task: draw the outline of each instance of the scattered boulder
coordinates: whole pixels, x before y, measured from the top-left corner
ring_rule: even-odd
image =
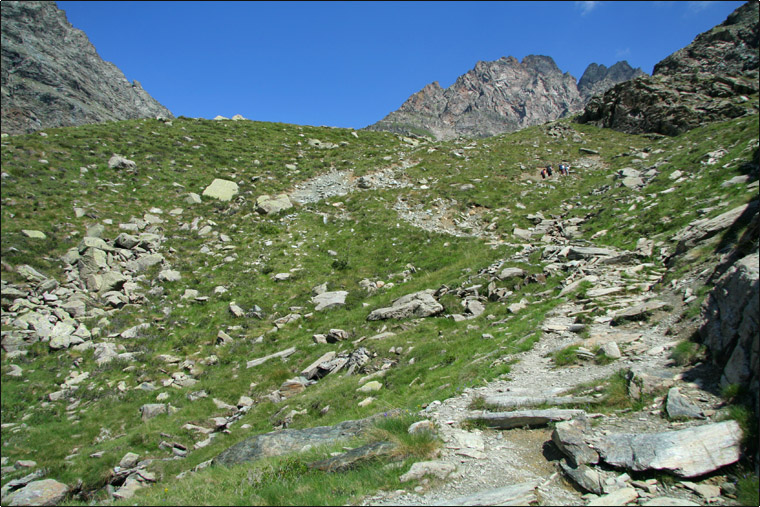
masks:
[[[52,479],[44,479],[31,482],[11,495],[8,505],[13,506],[27,506],[31,505],[42,506],[48,506],[59,505],[65,498],[69,491],[69,486]]]
[[[677,387],[672,387],[668,393],[665,406],[668,415],[671,419],[678,418],[687,418],[691,419],[698,418],[704,418],[701,410],[682,395]]]
[[[423,291],[406,295],[393,301],[391,307],[382,308],[374,310],[368,315],[367,320],[373,321],[377,320],[396,319],[411,317],[426,317],[436,315],[443,312],[444,308],[434,297],[435,290],[428,289]]]
[[[108,163],[108,167],[111,169],[128,169],[128,170],[137,168],[135,162],[117,154],[113,154]]]
[[[663,470],[681,477],[694,477],[708,473],[738,461],[740,454],[741,429],[736,421],[725,421],[686,429],[652,434],[613,434],[602,437],[594,443],[594,447],[599,453],[603,461],[613,466],[622,467],[635,471],[654,470]]]
[[[275,214],[294,207],[287,194],[279,194],[273,197],[266,195],[262,195],[256,199],[256,211],[266,215]]]
[[[316,305],[315,311],[321,311],[332,308],[340,307],[345,305],[345,301],[348,291],[336,291],[332,292],[323,292],[313,297],[311,301]]]
[[[409,471],[399,477],[399,481],[401,483],[419,479],[427,475],[431,475],[439,479],[443,480],[456,470],[456,466],[449,463],[437,461],[424,461],[420,462],[415,462],[411,467]]]
[[[239,193],[239,189],[237,183],[227,180],[216,178],[212,182],[203,192],[202,195],[208,197],[215,198],[221,201],[230,201],[233,197]]]

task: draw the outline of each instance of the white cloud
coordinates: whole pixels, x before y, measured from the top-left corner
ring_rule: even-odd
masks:
[[[622,58],[627,57],[631,55],[631,51],[629,47],[624,49],[618,49],[616,52],[616,58]]]
[[[697,13],[702,11],[708,7],[715,2],[713,1],[688,1],[688,11],[692,13]]]
[[[599,3],[598,1],[594,1],[588,0],[590,1],[576,1],[575,6],[581,10],[581,15],[585,16],[587,14],[594,10]]]

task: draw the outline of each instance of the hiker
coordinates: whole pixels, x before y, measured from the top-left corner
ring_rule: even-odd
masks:
[[[547,169],[543,168],[540,173],[540,174],[543,180],[544,179],[546,178],[546,170]]]
[[[552,167],[550,163],[546,168],[546,172],[549,178],[550,177],[552,176]]]

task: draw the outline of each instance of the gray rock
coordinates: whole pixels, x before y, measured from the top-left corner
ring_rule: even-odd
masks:
[[[659,310],[670,306],[666,303],[658,300],[650,300],[650,301],[615,312],[612,316],[611,325],[618,325],[627,320],[640,320],[645,318],[650,315],[653,311]]]
[[[736,421],[726,421],[681,430],[650,434],[614,434],[605,436],[595,442],[594,446],[599,453],[603,461],[613,466],[622,467],[635,471],[652,470],[663,470],[681,477],[693,477],[705,474],[738,461],[740,454],[741,429]]]
[[[348,291],[336,291],[332,292],[324,292],[313,297],[311,301],[316,305],[315,311],[321,311],[332,308],[340,307],[345,305],[345,301]]]
[[[599,454],[585,442],[584,436],[588,434],[591,428],[589,422],[584,418],[578,418],[568,421],[558,422],[552,434],[552,440],[559,449],[562,452],[567,456],[570,463],[575,466],[589,463],[596,464],[599,460]]]
[[[146,404],[141,406],[140,411],[142,420],[145,421],[153,418],[159,415],[168,413],[168,404]]]
[[[568,409],[547,409],[545,410],[526,410],[507,412],[487,412],[468,417],[469,420],[485,423],[489,427],[501,429],[506,429],[517,428],[527,426],[543,426],[551,422],[565,421],[576,417],[585,416],[584,410]]]
[[[368,315],[367,320],[374,321],[374,320],[397,319],[412,317],[426,317],[436,315],[444,311],[444,307],[436,301],[433,295],[435,291],[429,289],[404,296],[393,301],[391,307],[382,308],[374,310]]]
[[[213,464],[217,465],[230,466],[240,463],[253,461],[266,457],[280,456],[310,448],[353,438],[361,435],[374,426],[374,421],[380,416],[374,416],[366,419],[345,421],[333,426],[324,426],[305,429],[287,429],[254,436],[244,440],[227,449],[213,459]]]
[[[221,201],[230,201],[233,197],[239,193],[239,189],[237,183],[227,180],[216,178],[212,182],[203,192],[202,195],[220,200]]]
[[[623,506],[635,501],[638,497],[638,494],[633,487],[625,487],[608,494],[599,497],[590,501],[586,506]]]
[[[113,154],[108,163],[108,167],[111,169],[127,169],[131,170],[136,168],[136,164],[135,162],[117,154]]]
[[[271,214],[275,214],[288,209],[292,208],[293,205],[289,198],[286,194],[279,194],[273,197],[267,195],[263,195],[256,199],[256,209],[259,213],[268,215]]]
[[[456,466],[450,463],[439,461],[423,461],[413,463],[409,471],[399,477],[399,481],[401,483],[419,479],[427,475],[431,475],[439,479],[443,480],[456,470]]]
[[[375,460],[381,457],[392,455],[398,449],[398,444],[390,442],[380,441],[361,446],[336,456],[327,459],[309,463],[307,465],[310,469],[314,469],[329,472],[338,473],[347,471],[369,461]]]
[[[22,488],[13,493],[8,504],[11,506],[23,506],[27,505],[42,506],[46,506],[59,505],[65,498],[69,491],[69,486],[52,479],[45,479],[31,482]]]
[[[534,481],[529,481],[510,485],[469,495],[457,497],[448,502],[441,504],[433,504],[437,505],[468,506],[485,505],[524,506],[535,504],[538,500],[536,489],[539,485]]]
[[[603,482],[602,478],[594,469],[582,464],[575,466],[564,462],[560,462],[560,466],[563,472],[574,482],[583,489],[592,493],[599,495],[603,494]]]
[[[670,418],[687,418],[691,419],[698,418],[703,418],[702,411],[682,395],[680,393],[678,387],[674,387],[669,390],[665,405],[667,413]]]
[[[700,337],[710,351],[713,360],[722,370],[721,385],[738,384],[748,386],[755,402],[755,410],[760,414],[760,402],[758,396],[760,385],[758,374],[760,370],[760,301],[760,269],[757,251],[734,262],[717,281],[702,307],[702,318],[704,323],[700,330]]]

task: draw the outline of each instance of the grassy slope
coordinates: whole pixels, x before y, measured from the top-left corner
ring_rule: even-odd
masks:
[[[388,133],[361,131],[356,139],[349,130],[254,122],[219,122],[179,118],[170,127],[151,119],[47,130],[47,138],[36,134],[3,139],[2,152],[2,261],[11,265],[28,264],[63,282],[60,256],[78,243],[88,226],[110,219],[104,237],[112,239],[120,232],[117,226],[156,207],[163,209],[164,256],[182,275],[182,281],[165,284],[165,294],[108,316],[108,323],[87,322],[88,328],[102,327],[101,337],[145,321],[152,326],[135,340],[121,342],[139,354],[135,369],[117,362],[97,368],[90,352],[50,351],[45,343],[34,344],[27,356],[14,361],[25,370],[21,380],[2,376],[2,423],[25,421],[27,428],[18,432],[3,431],[3,457],[32,460],[49,469],[49,476],[70,484],[82,478],[85,489],[101,486],[109,470],[129,450],[145,457],[169,457],[157,447],[163,433],[191,448],[198,436],[180,428],[187,422],[202,425],[212,416],[223,415],[210,398],[234,404],[242,394],[258,400],[256,407],[208,447],[192,452],[187,459],[158,463],[163,481],[136,497],[139,503],[282,503],[288,498],[263,496],[258,500],[243,486],[244,468],[231,473],[209,470],[178,482],[173,476],[211,458],[240,439],[269,430],[290,410],[306,410],[289,427],[326,425],[394,408],[416,411],[425,403],[450,396],[462,389],[509,373],[506,363],[498,360],[531,344],[544,314],[562,300],[550,296],[561,281],[551,277],[546,285],[529,285],[514,293],[507,304],[526,298],[534,305],[512,317],[504,304],[489,303],[484,316],[459,324],[444,318],[399,322],[366,322],[367,313],[409,292],[446,285],[453,288],[488,281],[476,274],[496,260],[508,259],[517,249],[506,244],[493,248],[478,240],[432,234],[409,226],[390,208],[399,196],[426,206],[435,196],[455,200],[461,213],[477,207],[509,243],[513,226],[528,228],[527,214],[593,216],[582,228],[586,240],[601,229],[610,231],[594,243],[632,249],[640,236],[656,239],[673,252],[672,234],[699,216],[698,210],[719,205],[704,216],[711,217],[757,196],[738,186],[720,188],[720,183],[735,176],[757,148],[757,116],[697,129],[679,137],[654,140],[562,121],[583,137],[584,144],[550,137],[545,126],[474,142],[435,143],[413,147]],[[315,345],[310,336],[336,328],[347,329],[356,338],[378,333],[386,325],[395,337],[361,343],[376,355],[370,366],[392,363],[374,403],[362,409],[356,404],[367,396],[356,391],[359,376],[326,378],[278,406],[261,398],[328,350],[351,351],[352,344]],[[406,171],[410,181],[429,180],[431,189],[371,190],[307,206],[277,217],[262,217],[252,210],[257,195],[288,190],[296,182],[333,169],[351,169],[357,175],[398,164],[400,157],[420,162]],[[158,354],[219,358],[219,364],[203,367],[196,387],[148,392],[133,389],[144,380],[158,385],[178,368],[155,360]],[[288,314],[291,306],[311,311],[310,288],[326,282],[330,290],[346,289],[350,294],[345,308],[320,313],[270,334],[273,318]],[[186,192],[199,193],[216,177],[239,181],[242,197],[235,203],[184,204]],[[198,217],[232,238],[233,250],[202,254],[199,249],[210,241],[178,227]],[[624,167],[654,167],[661,173],[641,193],[615,186],[610,174]],[[45,403],[46,397],[73,370],[92,373],[77,394],[81,405],[67,409],[67,402]],[[547,161],[569,160],[576,173],[570,178],[539,185],[524,181]],[[138,408],[154,401],[159,391],[167,391],[178,413],[141,423]],[[370,467],[355,481],[391,488],[399,473]],[[233,299],[246,310],[257,303],[271,317],[266,320],[234,319],[227,309]],[[353,485],[328,489],[320,501],[340,504],[365,491]],[[247,370],[246,361],[292,346],[299,350],[285,362],[278,360]],[[138,162],[137,174],[108,169],[107,160],[114,152]],[[357,285],[364,277],[396,284],[371,296]],[[282,468],[289,477],[309,476],[316,485],[327,480],[292,463]],[[206,304],[193,304],[179,298],[188,287],[210,297]],[[593,168],[582,168],[581,146],[600,152]],[[705,154],[722,147],[729,151],[716,166],[703,165]],[[230,347],[213,346],[220,328],[236,339]],[[344,146],[323,151],[306,143],[310,137]],[[21,235],[21,229],[41,229],[49,239],[33,241]],[[273,282],[272,274],[300,268],[288,282]],[[187,391],[206,389],[209,398],[190,403]],[[690,178],[677,184],[667,177],[678,169]],[[104,427],[118,438],[94,443]],[[459,313],[458,301],[448,299],[447,313]],[[541,272],[537,256],[524,269]],[[417,269],[405,282],[402,274],[410,263]],[[17,274],[3,271],[3,279],[21,283]],[[73,207],[83,207],[89,214],[76,219]],[[178,218],[167,215],[175,206],[185,210]],[[224,295],[213,294],[219,284],[229,289]],[[613,188],[597,195],[590,192],[605,185]],[[121,380],[130,388],[124,393],[115,388]],[[2,371],[10,365],[3,351]],[[676,185],[677,192],[656,194]],[[404,354],[388,353],[400,345]],[[104,450],[100,460],[88,455]],[[714,253],[706,249],[702,261]]]

